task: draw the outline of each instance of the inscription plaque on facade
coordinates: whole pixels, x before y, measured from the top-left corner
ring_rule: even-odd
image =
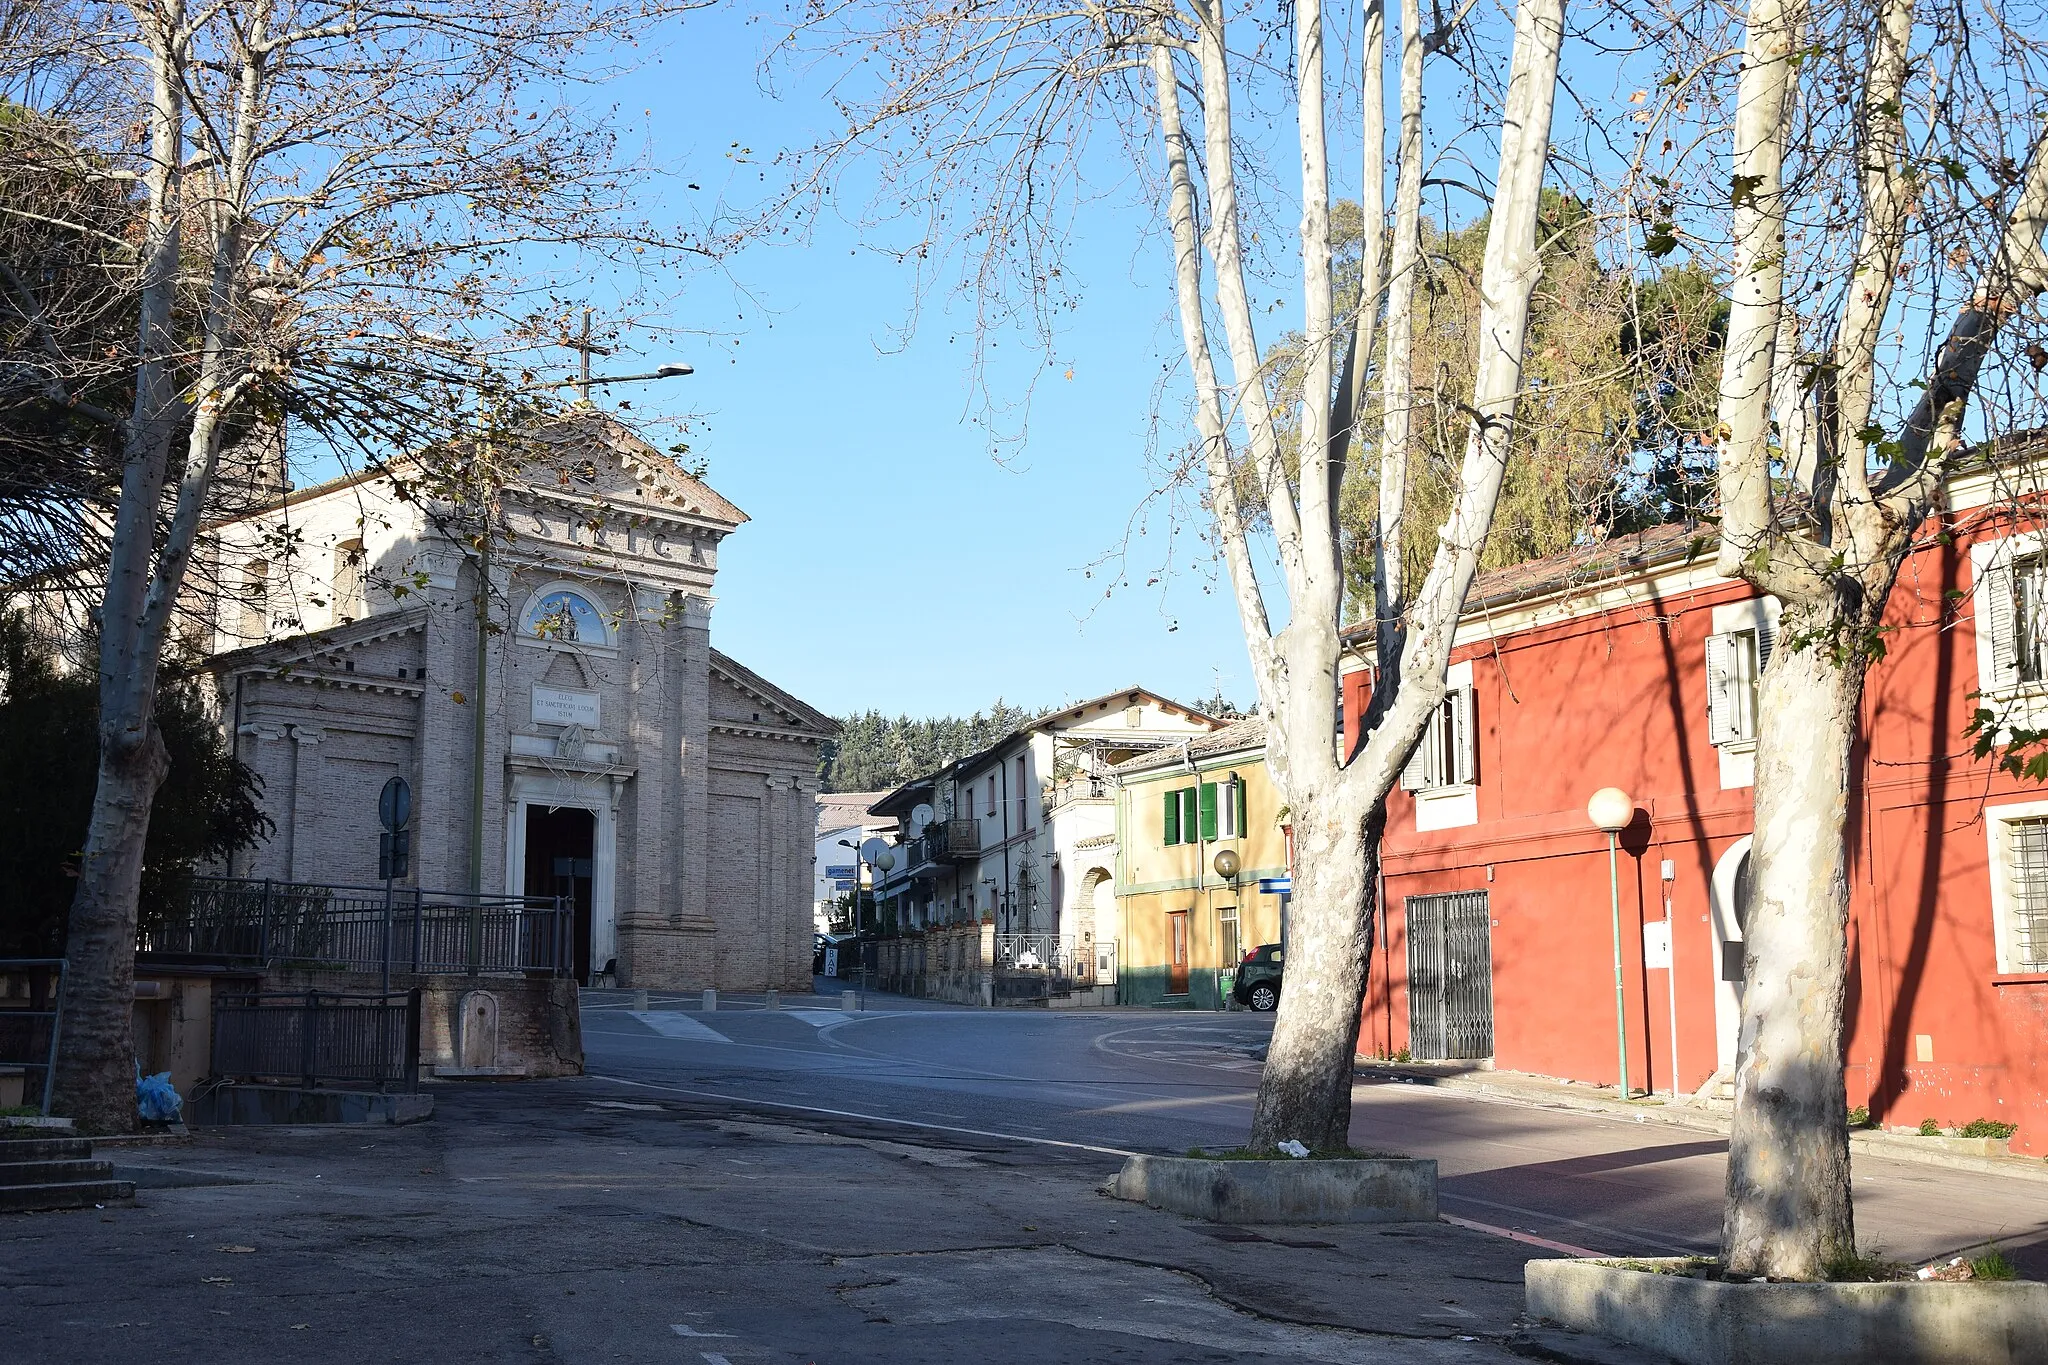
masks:
[[[580,725],[589,731],[599,726],[599,698],[597,692],[561,689],[534,684],[532,691],[532,719],[535,724]]]

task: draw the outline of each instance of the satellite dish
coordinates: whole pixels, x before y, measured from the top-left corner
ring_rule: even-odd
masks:
[[[935,813],[932,805],[921,803],[914,807],[910,814],[910,827],[913,838],[934,820]]]
[[[870,864],[880,864],[883,855],[889,853],[889,846],[886,841],[878,837],[871,837],[862,843],[859,850],[862,858]]]

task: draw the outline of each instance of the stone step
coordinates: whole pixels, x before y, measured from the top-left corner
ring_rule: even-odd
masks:
[[[131,1181],[103,1180],[0,1187],[0,1213],[80,1208],[132,1199],[135,1187]]]
[[[112,1162],[104,1160],[86,1160],[58,1159],[26,1162],[0,1162],[0,1188],[86,1181],[104,1181],[112,1178]]]
[[[82,1138],[31,1138],[0,1140],[0,1164],[7,1164],[51,1160],[81,1160],[91,1158],[92,1141]]]

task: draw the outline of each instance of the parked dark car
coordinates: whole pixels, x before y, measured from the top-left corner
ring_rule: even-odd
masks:
[[[1245,955],[1236,972],[1233,994],[1238,1003],[1255,1011],[1268,1012],[1277,1008],[1283,973],[1283,949],[1278,943],[1258,946]]]

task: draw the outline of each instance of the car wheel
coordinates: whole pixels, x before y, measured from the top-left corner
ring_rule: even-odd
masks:
[[[1248,993],[1247,1002],[1252,1010],[1260,1012],[1269,1012],[1277,1009],[1278,993],[1276,988],[1268,984],[1261,983],[1252,987]]]

